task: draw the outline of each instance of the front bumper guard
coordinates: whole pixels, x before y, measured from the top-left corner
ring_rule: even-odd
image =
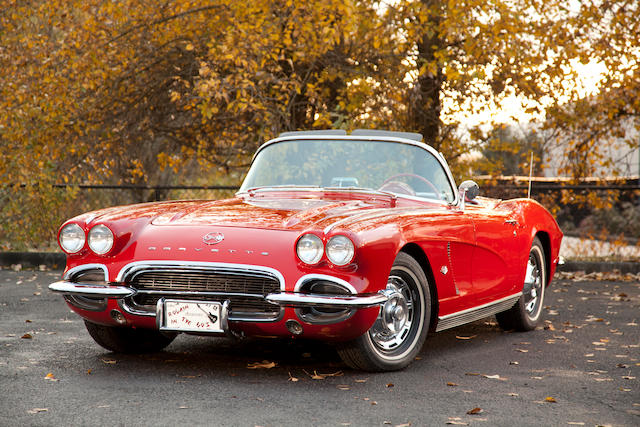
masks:
[[[285,307],[301,308],[308,307],[315,307],[353,309],[368,308],[378,306],[385,303],[388,299],[387,295],[380,293],[365,295],[328,295],[310,294],[286,292],[268,294],[265,298],[268,302]],[[49,289],[54,292],[70,295],[121,299],[134,296],[137,292],[133,289],[123,286],[104,286],[92,284],[70,282],[68,281],[59,281],[49,285]]]

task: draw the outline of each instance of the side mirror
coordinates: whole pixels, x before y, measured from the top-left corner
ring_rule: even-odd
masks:
[[[472,202],[479,194],[479,187],[477,183],[471,180],[466,180],[460,184],[459,188],[459,192],[461,201],[461,207],[463,210],[466,202]]]

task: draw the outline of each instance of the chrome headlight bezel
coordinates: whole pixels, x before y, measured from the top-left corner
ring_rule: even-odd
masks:
[[[308,232],[299,238],[296,244],[296,253],[299,260],[308,265],[314,265],[319,263],[324,253],[324,245],[321,238],[316,235]]]
[[[344,266],[350,264],[353,260],[355,256],[355,245],[351,239],[344,235],[335,235],[329,239],[325,248],[325,252],[330,262],[337,266]]]
[[[80,251],[84,247],[86,239],[85,233],[81,226],[76,223],[70,223],[61,228],[58,238],[58,242],[63,251],[70,254],[74,254]]]
[[[90,249],[97,255],[104,255],[108,253],[112,250],[115,240],[113,232],[105,224],[98,224],[89,231],[87,240]]]

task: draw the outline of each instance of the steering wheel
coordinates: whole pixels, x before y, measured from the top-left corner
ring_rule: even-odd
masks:
[[[428,185],[433,191],[436,196],[439,200],[443,200],[440,193],[433,183],[424,177],[416,174],[410,173],[400,173],[391,176],[383,182],[380,188],[381,189],[387,184],[388,184],[397,178],[404,177],[410,177],[418,179],[422,181]]]

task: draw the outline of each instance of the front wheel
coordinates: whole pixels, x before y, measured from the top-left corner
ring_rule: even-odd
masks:
[[[547,281],[546,267],[544,251],[540,240],[536,237],[533,242],[528,259],[522,293],[518,301],[511,309],[497,314],[496,318],[500,326],[506,330],[529,331],[535,329],[539,322],[541,315]]]
[[[428,282],[424,272],[418,262],[407,253],[399,253],[392,267],[384,292],[388,297],[387,302],[381,306],[378,318],[368,332],[356,339],[339,345],[337,349],[340,356],[347,365],[355,369],[370,371],[390,371],[404,368],[413,360],[422,347],[427,335],[431,313],[431,296]]]
[[[146,329],[136,329],[124,327],[117,327],[101,325],[91,322],[85,320],[85,325],[87,330],[96,343],[108,350],[119,353],[143,353],[160,351],[171,343],[176,335],[166,335],[156,330]]]

